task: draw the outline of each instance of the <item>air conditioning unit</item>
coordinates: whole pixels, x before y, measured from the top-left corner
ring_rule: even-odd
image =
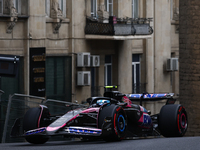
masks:
[[[91,67],[99,67],[100,65],[100,56],[98,55],[92,55],[91,58]]]
[[[178,71],[179,66],[178,63],[178,58],[169,58],[171,59],[167,59],[167,63],[166,70],[169,71]]]
[[[77,74],[77,85],[79,86],[83,86],[90,85],[90,71],[78,71]]]
[[[90,67],[90,53],[89,53],[83,52],[85,53],[77,53],[77,67]]]

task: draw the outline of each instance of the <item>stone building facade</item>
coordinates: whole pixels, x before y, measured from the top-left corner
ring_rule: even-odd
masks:
[[[8,95],[14,93],[21,93],[42,96],[49,98],[70,101],[76,100],[80,103],[92,95],[103,95],[104,89],[104,85],[118,85],[118,90],[124,93],[142,92],[146,91],[150,93],[173,92],[177,95],[179,94],[179,75],[178,71],[174,72],[166,71],[167,59],[173,57],[179,57],[178,19],[178,0],[115,0],[34,0],[0,0],[0,54],[16,55],[20,57],[20,63],[19,76],[16,78],[11,78],[1,77],[0,87],[5,93],[1,98],[8,98]],[[131,39],[127,36],[89,35],[85,34],[86,16],[101,17],[105,19],[101,21],[105,23],[109,16],[115,16],[118,18],[154,18],[150,24],[155,32],[151,35],[131,36]],[[100,65],[97,67],[77,67],[77,54],[82,52],[100,56]],[[87,86],[77,86],[77,75],[78,71],[89,71],[91,83]],[[40,66],[39,72],[34,72],[34,66],[30,66],[36,55],[41,55],[45,52],[45,70]],[[158,113],[161,103],[145,103],[146,107],[154,113]],[[43,87],[36,89],[38,82],[44,82]],[[36,76],[42,72],[44,74],[42,78]]]
[[[180,34],[179,32],[180,38],[180,102],[186,107],[188,114],[189,122],[188,135],[196,136],[200,136],[200,129],[199,131],[200,124],[200,120],[199,109],[200,103],[199,98],[200,94],[199,90],[200,80],[200,56],[199,49],[200,51],[199,42],[199,34],[200,30],[199,28],[200,22],[198,18],[199,18],[200,10],[200,1],[185,0],[181,0],[180,3]]]

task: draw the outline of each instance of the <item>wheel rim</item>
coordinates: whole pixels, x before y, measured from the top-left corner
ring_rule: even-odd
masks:
[[[184,108],[182,107],[180,107],[179,111],[180,113],[178,115],[178,129],[180,134],[183,135],[184,135],[187,129],[187,115]]]
[[[120,132],[123,132],[125,129],[125,119],[123,115],[119,115],[117,122],[118,120],[118,128]]]
[[[187,123],[185,114],[183,113],[182,112],[180,119],[180,123],[182,128],[185,129]]]

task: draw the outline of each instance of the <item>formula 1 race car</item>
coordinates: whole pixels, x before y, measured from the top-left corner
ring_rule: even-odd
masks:
[[[11,137],[22,136],[30,143],[37,144],[42,144],[48,141],[51,136],[62,135],[66,137],[79,137],[84,139],[88,139],[96,137],[102,139],[106,141],[114,141],[121,140],[127,137],[144,136],[155,136],[162,135],[165,137],[179,137],[183,136],[186,132],[188,126],[188,122],[186,110],[183,106],[179,104],[174,104],[176,99],[173,99],[173,93],[155,94],[149,94],[145,93],[141,94],[123,94],[117,91],[112,90],[117,86],[105,86],[105,90],[104,97],[92,97],[87,99],[87,103],[90,105],[86,108],[80,108],[73,110],[69,111],[61,116],[51,116],[47,107],[43,105],[39,107],[32,108],[28,110],[23,118],[23,126],[20,122],[18,118],[12,128]],[[162,107],[159,114],[150,115],[150,111],[148,111],[143,107],[141,106],[143,101],[153,101],[162,100],[167,99],[166,105]],[[24,132],[21,136],[18,129],[22,127]],[[140,101],[140,105],[134,104],[133,105],[133,101]]]

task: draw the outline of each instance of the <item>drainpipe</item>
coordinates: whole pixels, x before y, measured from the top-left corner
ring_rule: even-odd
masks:
[[[29,68],[30,64],[29,63],[29,51],[30,39],[31,39],[33,38],[29,36],[31,36],[30,33],[29,29],[30,31],[29,26],[29,19],[28,17],[27,24],[27,48],[26,59],[27,57],[26,64],[26,70],[28,70],[24,73],[26,78],[25,86],[27,90],[26,93],[28,96],[29,94],[29,87],[30,89],[29,83],[30,85],[29,80],[30,73]],[[28,16],[30,16],[30,8],[29,10],[30,6],[30,0],[28,0],[28,11],[27,9],[28,13]]]

